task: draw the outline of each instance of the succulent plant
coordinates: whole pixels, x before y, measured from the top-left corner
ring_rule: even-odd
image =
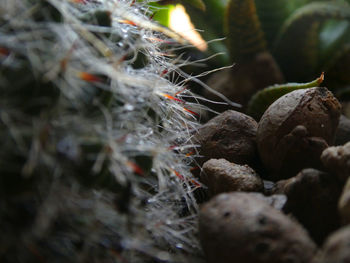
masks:
[[[340,98],[348,98],[349,89],[345,87],[350,84],[349,74],[346,69],[349,64],[350,22],[350,8],[349,1],[341,0],[331,1],[293,0],[289,1],[277,0],[232,0],[220,1],[204,0],[205,5],[212,7],[206,9],[205,13],[190,7],[187,8],[197,28],[201,28],[214,33],[209,36],[206,32],[201,35],[207,40],[226,36],[226,47],[229,51],[229,61],[236,64],[233,68],[230,79],[225,87],[220,87],[221,84],[212,84],[214,88],[221,92],[230,99],[235,100],[238,96],[238,101],[245,107],[250,97],[261,89],[261,85],[255,83],[264,83],[264,87],[285,82],[306,82],[323,72],[326,76],[324,84]],[[274,68],[278,64],[280,73],[273,71],[261,77],[253,72],[264,72],[269,66],[256,62],[256,58],[263,53],[271,55],[267,64]],[[214,22],[208,24],[208,17],[213,17]],[[240,91],[244,94],[244,99],[237,95]],[[284,80],[277,76],[283,73]],[[254,79],[253,88],[249,82]],[[205,22],[201,21],[203,17]]]
[[[191,139],[192,130],[198,127],[197,116],[201,105],[185,101],[187,97],[193,97],[192,93],[171,81],[171,73],[180,70],[164,45],[168,40],[184,42],[177,34],[151,21],[147,1],[111,0],[104,1],[90,0],[15,0],[0,2],[0,232],[0,262],[150,262],[154,260],[172,262],[196,262],[201,252],[196,237],[195,217],[197,208],[192,191],[201,186],[190,173],[191,157],[186,150],[193,147]]]

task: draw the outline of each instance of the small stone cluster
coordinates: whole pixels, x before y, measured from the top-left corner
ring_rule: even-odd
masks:
[[[319,87],[294,91],[283,96],[277,100],[267,109],[258,123],[251,117],[239,112],[231,110],[226,111],[212,119],[201,127],[195,135],[196,140],[201,146],[199,152],[202,157],[197,160],[202,166],[199,178],[206,187],[204,202],[201,208],[199,218],[199,234],[201,243],[208,262],[233,262],[237,263],[282,262],[290,263],[298,262],[327,263],[348,262],[350,258],[349,242],[350,238],[350,228],[346,225],[350,223],[350,144],[346,138],[350,135],[349,120],[341,114],[341,105],[327,88]]]

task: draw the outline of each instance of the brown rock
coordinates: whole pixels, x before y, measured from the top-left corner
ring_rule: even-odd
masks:
[[[197,161],[201,164],[208,160],[213,158],[215,159],[224,158],[229,161],[239,164],[246,164],[251,165],[255,160],[257,156],[256,144],[255,142],[257,127],[256,121],[252,118],[242,113],[232,110],[228,110],[212,119],[201,127],[195,137],[195,139],[201,146],[199,150],[201,155],[205,157]]]
[[[297,174],[301,169],[309,167],[317,168],[322,166],[320,160],[320,156],[322,152],[328,145],[333,143],[335,134],[338,124],[340,113],[340,105],[332,93],[325,88],[311,88],[309,89],[297,90],[287,94],[278,99],[266,110],[259,123],[257,134],[257,140],[258,150],[262,161],[265,167],[270,173],[271,179],[276,180],[288,178]]]
[[[350,222],[350,178],[348,178],[338,203],[338,210],[343,224],[349,224]]]
[[[341,185],[336,177],[330,174],[313,169],[303,169],[298,175],[287,180],[279,181],[276,185],[276,189],[275,193],[284,194],[287,196],[287,202],[283,210],[288,213],[292,213],[295,218],[307,229],[311,236],[317,243],[321,244],[329,233],[337,229],[340,225],[340,221],[337,210],[337,205],[339,197],[341,193]]]
[[[321,255],[317,263],[346,263],[350,262],[350,226],[346,226],[333,233],[332,235],[328,237],[323,247]]]
[[[211,159],[203,164],[200,180],[208,187],[209,196],[213,196],[225,192],[238,191],[257,192],[263,190],[263,182],[253,169],[252,169],[247,165],[239,165],[230,162],[224,159]]]
[[[235,192],[221,194],[215,197],[201,207],[199,218],[199,232],[200,240],[208,263],[289,263],[310,262],[316,250],[316,246],[301,226],[279,211],[272,207],[264,201],[256,197],[250,193]]]
[[[339,120],[339,124],[336,133],[334,146],[335,145],[337,146],[342,145],[350,141],[350,119],[346,117],[343,115],[341,115]]]
[[[332,173],[336,174],[341,181],[344,182],[346,181],[350,174],[350,142],[349,142],[342,146],[336,146],[330,147],[324,150],[321,156],[321,159],[325,167]]]

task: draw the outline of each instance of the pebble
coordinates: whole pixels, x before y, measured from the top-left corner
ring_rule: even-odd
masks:
[[[338,210],[341,218],[341,222],[344,224],[349,224],[350,222],[350,177],[349,177],[344,187],[340,198],[338,204]]]
[[[204,157],[197,161],[201,164],[212,158],[217,159],[223,158],[231,162],[238,164],[246,164],[250,165],[254,163],[257,157],[257,151],[255,139],[256,139],[257,124],[254,119],[242,113],[232,110],[228,110],[215,117],[198,129],[198,133],[195,135],[195,139],[200,145],[199,153]]]
[[[253,169],[246,165],[239,165],[228,161],[224,159],[211,159],[203,164],[201,175],[200,178],[201,182],[205,184],[208,188],[209,196],[211,197],[220,193],[226,192],[237,191],[258,192],[263,190],[263,182]]]
[[[322,87],[305,89],[293,91],[281,97],[272,104],[264,113],[259,123],[257,134],[257,144],[260,157],[264,166],[269,172],[270,179],[275,181],[288,178],[295,176],[301,169],[309,167],[318,168],[322,166],[320,159],[321,152],[334,142],[335,133],[337,128],[340,114],[340,104],[330,91]]]
[[[342,146],[336,146],[330,147],[326,149],[322,152],[321,159],[324,165],[327,169],[330,172],[336,174],[341,181],[345,183],[350,174],[350,142],[349,142]]]
[[[328,237],[323,247],[321,254],[318,259],[312,263],[346,263],[350,262],[350,226],[346,226],[338,230]]]
[[[316,250],[316,246],[307,233],[298,223],[271,206],[265,201],[256,197],[253,193],[235,192],[230,193],[224,193],[216,196],[202,206],[199,216],[199,237],[208,263],[309,263],[313,257]]]
[[[339,120],[339,124],[336,133],[334,146],[335,145],[337,146],[342,145],[350,141],[350,119],[343,115],[341,115]]]
[[[274,193],[283,194],[287,195],[287,202],[284,207],[284,211],[291,214],[308,230],[310,235],[317,243],[321,244],[327,236],[330,233],[340,227],[340,219],[338,215],[338,210],[337,206],[342,187],[335,176],[318,170],[309,168],[310,169],[304,169],[294,177],[277,182]]]

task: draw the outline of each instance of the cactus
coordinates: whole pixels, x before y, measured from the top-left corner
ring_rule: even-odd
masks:
[[[201,254],[196,236],[196,216],[197,206],[192,192],[200,186],[190,172],[193,155],[188,153],[196,146],[191,143],[192,132],[197,128],[201,105],[185,100],[196,95],[171,81],[172,72],[182,73],[164,44],[182,40],[173,32],[151,21],[149,17],[147,1],[115,0],[100,1],[88,0],[14,0],[0,2],[0,196],[1,262],[152,262],[156,261],[179,262],[200,262]]]

